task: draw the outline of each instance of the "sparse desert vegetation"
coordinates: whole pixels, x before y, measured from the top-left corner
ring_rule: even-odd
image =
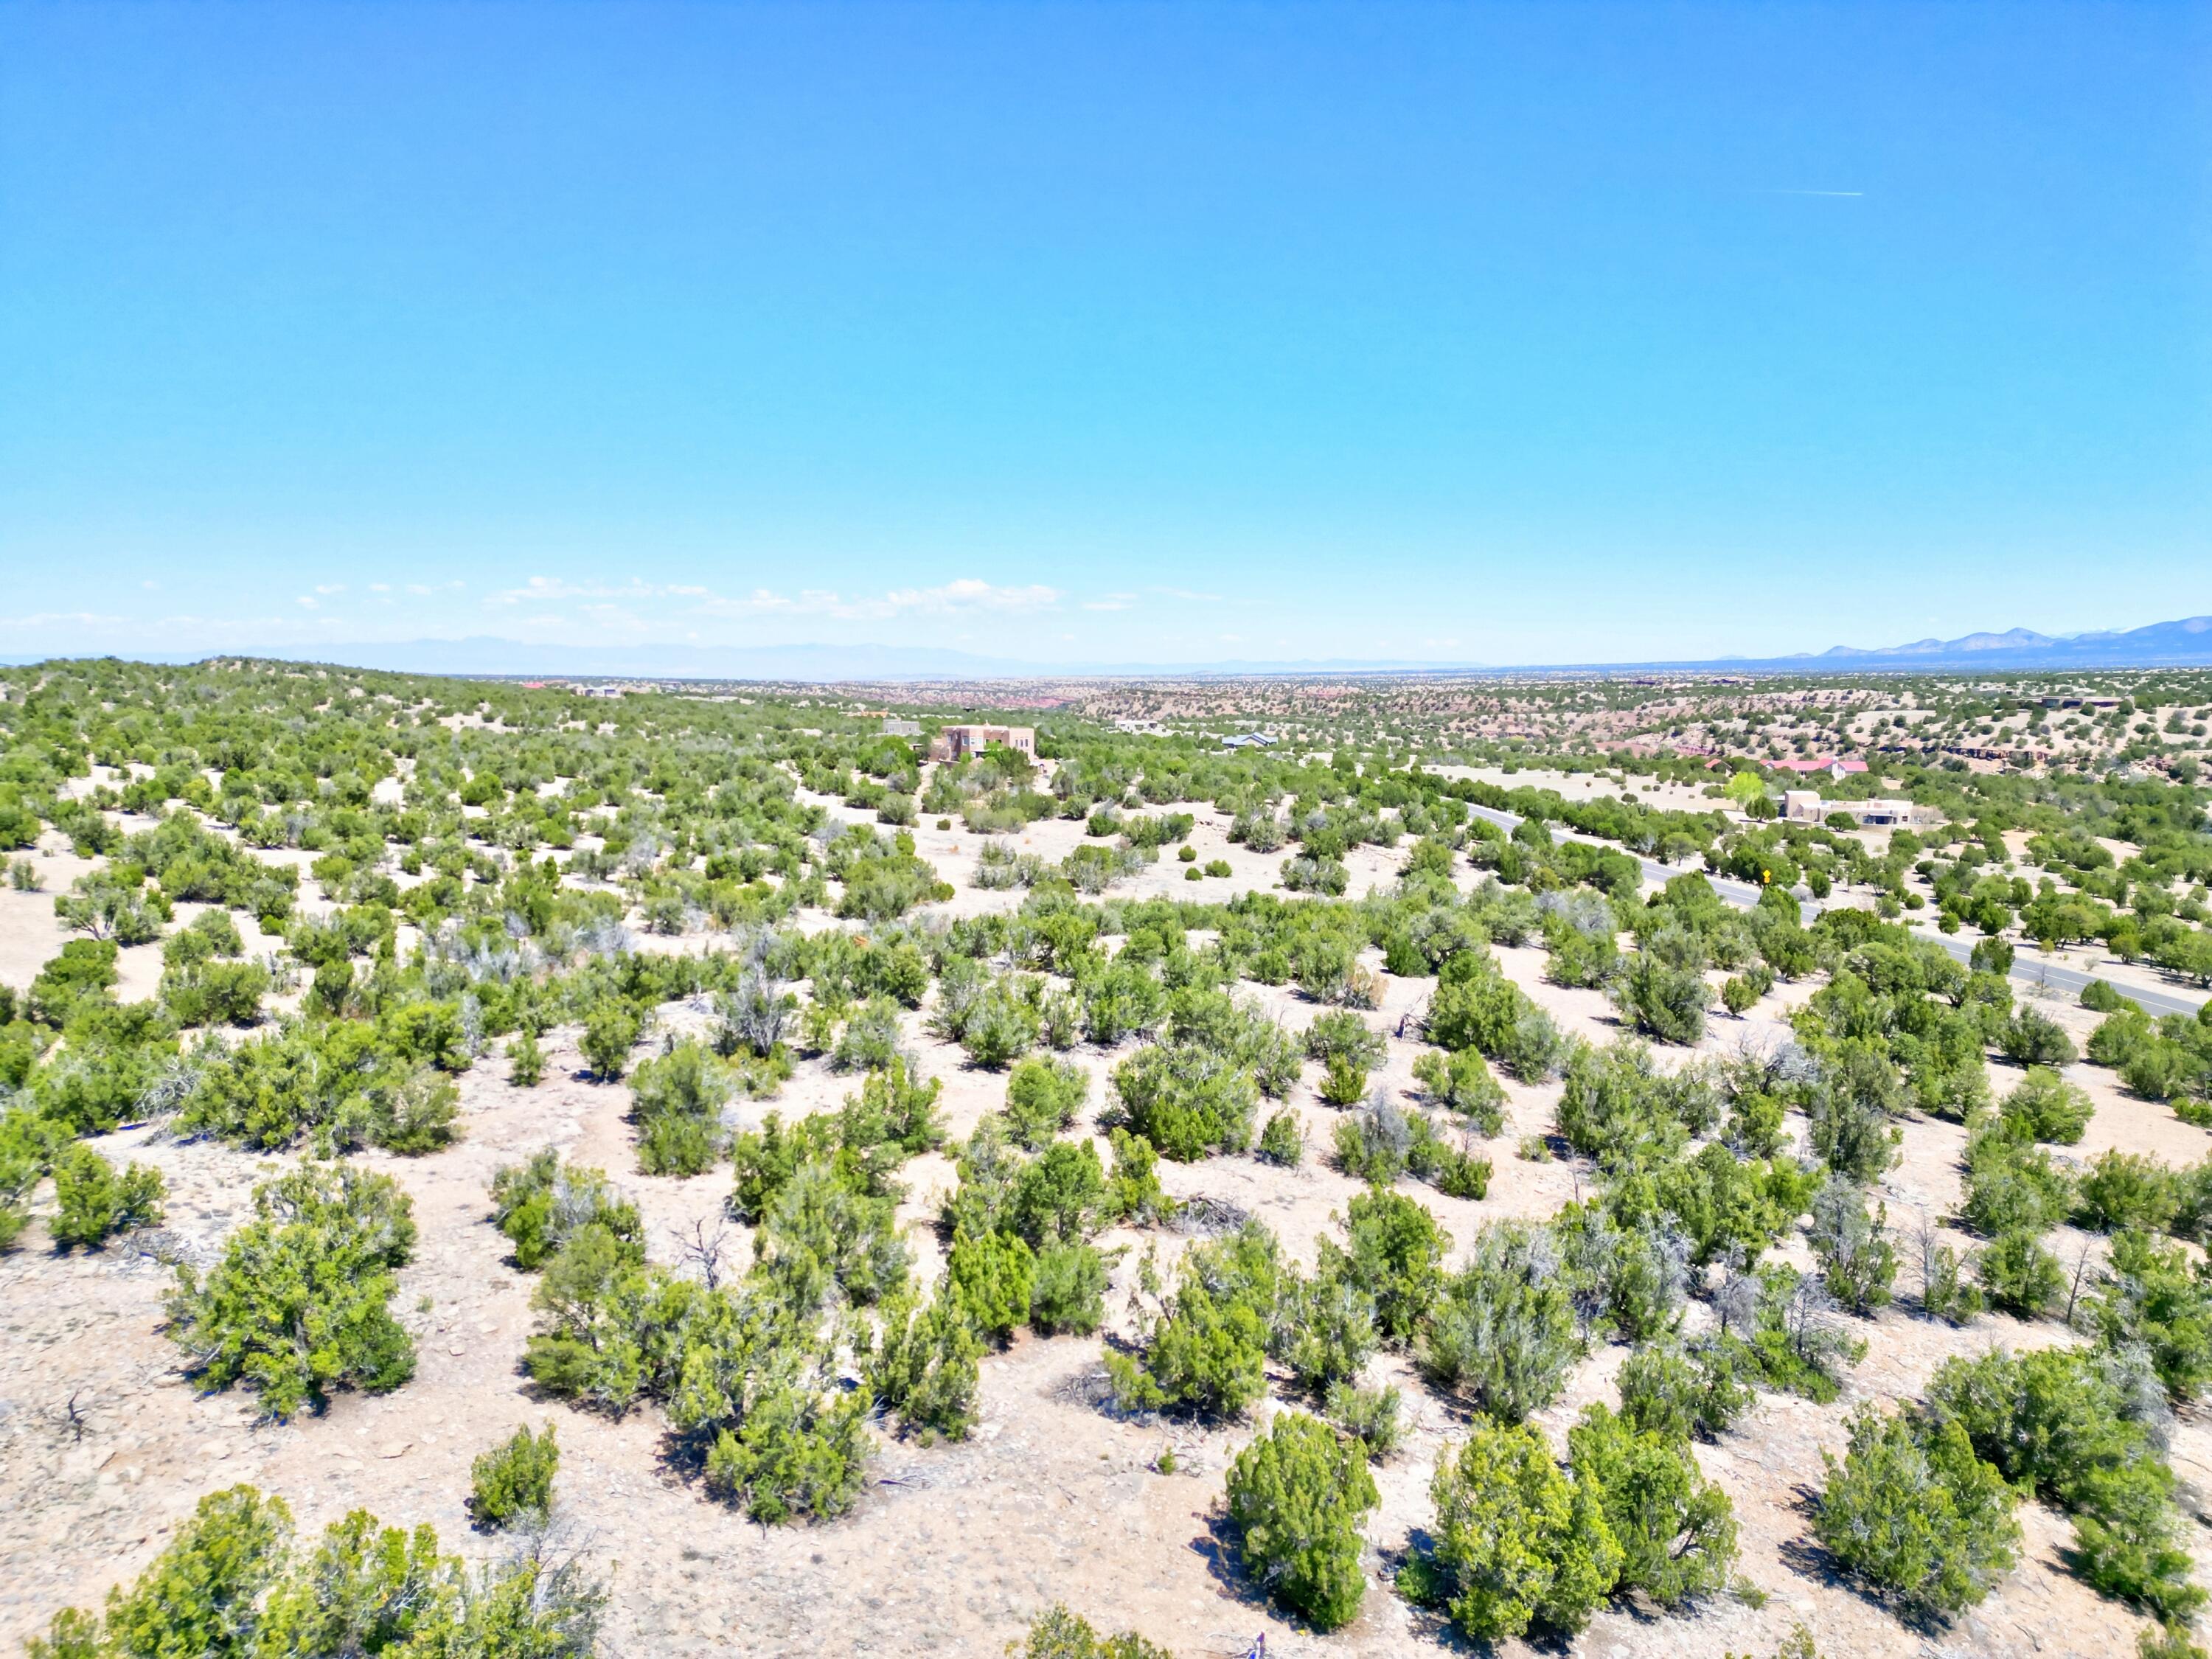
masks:
[[[1040,685],[1030,715],[990,706],[1007,688],[642,686],[624,697],[228,659],[184,668],[70,661],[7,671],[0,710],[0,1636],[42,1654],[969,1651],[1107,1655],[1447,1651],[1464,1642],[1656,1654],[2190,1651],[2205,1583],[2212,1227],[2212,829],[2198,770],[2212,676],[1278,679]],[[930,738],[968,718],[1034,721],[1035,755],[1003,745],[933,761]],[[1783,762],[1838,757],[1814,814]],[[1893,823],[1850,815],[1870,799],[1910,805]]]

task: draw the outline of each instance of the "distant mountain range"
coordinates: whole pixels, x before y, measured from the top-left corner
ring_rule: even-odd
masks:
[[[2030,666],[2153,666],[2212,664],[2212,617],[2202,616],[2122,631],[2100,631],[2053,637],[2020,627],[2001,633],[1977,633],[1947,641],[1926,639],[1899,646],[1870,649],[1836,647],[1815,658],[1780,659],[1826,664],[1917,665],[1925,663]]]
[[[937,680],[1123,676],[1509,672],[1491,665],[1439,660],[1246,660],[1185,664],[1128,663],[1044,664],[934,648],[876,644],[710,647],[663,645],[585,647],[544,646],[489,636],[464,639],[357,643],[218,653],[323,661],[403,673],[575,678],[669,678],[798,682]],[[2052,636],[2021,628],[1873,648],[1838,646],[1822,653],[1777,657],[1519,665],[1513,671],[1711,671],[1794,673],[1978,670],[1997,672],[2212,666],[2212,615],[2130,629]],[[153,659],[179,662],[198,658],[171,655]]]
[[[1761,658],[1735,656],[1709,659],[1576,665],[1579,669],[1695,670],[1782,673],[1911,672],[1966,669],[2002,672],[2212,666],[2212,616],[2201,616],[2124,630],[2106,630],[2053,636],[2023,628],[1971,634],[1948,640],[1929,638],[1887,647],[1834,647],[1822,653]]]

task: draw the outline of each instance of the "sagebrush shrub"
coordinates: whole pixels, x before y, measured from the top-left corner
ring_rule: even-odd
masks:
[[[1286,1271],[1275,1302],[1270,1352],[1289,1369],[1300,1387],[1316,1395],[1329,1391],[1358,1376],[1379,1343],[1373,1297],[1352,1280],[1342,1256],[1326,1254],[1317,1271],[1310,1277]]]
[[[1380,1499],[1359,1443],[1341,1438],[1325,1424],[1301,1412],[1279,1413],[1269,1432],[1249,1443],[1233,1462],[1226,1478],[1227,1511],[1242,1529],[1242,1552],[1248,1573],[1277,1599],[1304,1615],[1320,1630],[1335,1629],[1358,1614],[1366,1584],[1359,1565],[1361,1521]]]
[[[1263,1127],[1257,1144],[1257,1153],[1262,1159],[1286,1168],[1297,1168],[1304,1160],[1306,1134],[1297,1115],[1287,1108],[1272,1113]]]
[[[1622,1419],[1635,1429],[1654,1432],[1668,1439],[1713,1438],[1730,1426],[1753,1403],[1754,1393],[1743,1379],[1756,1371],[1756,1364],[1740,1340],[1716,1333],[1684,1346],[1668,1340],[1638,1346],[1623,1365],[1619,1378]]]
[[[1433,1308],[1419,1330],[1415,1352],[1424,1374],[1432,1384],[1507,1422],[1516,1422],[1555,1399],[1569,1365],[1583,1352],[1571,1290],[1556,1245],[1547,1232],[1515,1223],[1498,1223],[1479,1236],[1469,1261],[1459,1273],[1446,1277]]]
[[[1104,1296],[1108,1283],[1107,1266],[1097,1249],[1085,1242],[1048,1244],[1036,1255],[1029,1315],[1030,1323],[1042,1336],[1066,1333],[1088,1335],[1098,1330],[1104,1320]]]
[[[1030,1317],[1036,1282],[1036,1259],[1028,1244],[1018,1237],[995,1232],[957,1235],[949,1254],[946,1279],[947,1293],[982,1334],[1001,1342]]]
[[[118,1174],[112,1164],[88,1146],[76,1144],[58,1155],[52,1164],[58,1208],[48,1228],[58,1248],[98,1248],[119,1232],[161,1224],[165,1183],[159,1170],[133,1163]]]
[[[1816,1536],[1838,1563],[1916,1615],[1949,1615],[1974,1604],[2017,1562],[2021,1533],[2013,1512],[2019,1496],[1997,1470],[1977,1456],[1966,1431],[1954,1421],[1928,1422],[1903,1411],[1885,1416],[1863,1405],[1850,1419],[1849,1447],[1843,1461],[1823,1452],[1827,1475],[1813,1527]]]
[[[1266,1392],[1265,1366],[1285,1274],[1273,1234],[1255,1221],[1234,1234],[1191,1248],[1179,1264],[1176,1290],[1162,1316],[1151,1327],[1140,1361],[1110,1351],[1105,1359],[1117,1400],[1127,1409],[1177,1408],[1217,1417],[1239,1417]]]
[[[471,1512],[477,1525],[488,1530],[498,1530],[520,1523],[544,1523],[550,1516],[553,1485],[558,1468],[559,1455],[553,1427],[549,1422],[537,1437],[525,1425],[519,1426],[511,1438],[477,1457],[471,1466]]]
[[[1033,1152],[1074,1122],[1088,1097],[1090,1073],[1074,1062],[1033,1057],[1020,1060],[1009,1073],[1006,1094],[1006,1121],[1013,1139]]]
[[[1829,1291],[1849,1310],[1865,1316],[1889,1302],[1898,1267],[1897,1252],[1887,1238],[1887,1216],[1886,1204],[1869,1214],[1864,1191],[1848,1181],[1831,1179],[1815,1197],[1809,1239]]]
[[[398,1387],[413,1375],[413,1342],[387,1310],[397,1284],[393,1271],[410,1259],[415,1237],[410,1200],[391,1177],[340,1165],[309,1164],[255,1189],[255,1217],[229,1237],[222,1262],[202,1280],[190,1266],[180,1267],[168,1304],[171,1336],[187,1352],[193,1371],[214,1389],[244,1382],[257,1390],[266,1414],[282,1420],[307,1405],[321,1406],[330,1389],[351,1385],[378,1393]]]
[[[1018,1652],[1019,1659],[1174,1659],[1170,1652],[1131,1631],[1102,1638],[1087,1621],[1059,1603],[1032,1620]],[[1009,1644],[1010,1655],[1018,1650]]]
[[[1996,1045],[2007,1059],[2021,1066],[2061,1068],[2074,1063],[2080,1057],[2075,1045],[2064,1030],[2054,1019],[2033,1009],[2021,1009],[2006,1023],[1998,1034]]]
[[[1363,1446],[1370,1461],[1386,1461],[1399,1446],[1403,1434],[1401,1416],[1403,1402],[1401,1393],[1395,1385],[1376,1389],[1360,1388],[1346,1381],[1332,1384],[1325,1397],[1323,1407],[1327,1418]]]
[[[2087,1093],[2047,1066],[2032,1066],[2020,1084],[2000,1103],[2000,1114],[2034,1140],[2071,1145],[2080,1142],[2094,1110]]]
[[[641,1063],[631,1079],[634,1114],[640,1127],[638,1157],[642,1173],[687,1176],[705,1173],[720,1156],[727,1139],[722,1116],[738,1087],[731,1066],[699,1039],[688,1037],[662,1054]]]
[[[1505,1095],[1480,1053],[1471,1048],[1448,1053],[1427,1050],[1415,1059],[1413,1076],[1434,1098],[1465,1120],[1478,1133],[1486,1136],[1496,1135],[1502,1127]]]
[[[2064,1271],[2035,1232],[2021,1227],[2000,1233],[1982,1249],[1977,1259],[1977,1276],[1989,1306],[2024,1319],[2039,1318],[2051,1312],[2064,1289]]]
[[[642,1030],[642,1019],[625,1004],[607,1000],[590,1010],[579,1038],[580,1050],[599,1082],[611,1082],[621,1078]]]
[[[1582,1629],[1610,1589],[1623,1559],[1594,1483],[1570,1477],[1559,1468],[1540,1431],[1532,1426],[1479,1424],[1468,1441],[1441,1457],[1430,1488],[1434,1511],[1430,1552],[1414,1558],[1400,1577],[1400,1587],[1412,1600],[1443,1607],[1462,1634],[1474,1640],[1497,1644],[1538,1630],[1568,1635]]]
[[[1407,1115],[1381,1089],[1365,1108],[1338,1122],[1334,1137],[1335,1160],[1342,1173],[1379,1188],[1388,1187],[1407,1170],[1408,1155],[1414,1143],[1414,1130]],[[1326,1085],[1322,1097],[1329,1098]]]
[[[2172,1401],[2198,1399],[2212,1384],[2212,1268],[2203,1257],[2192,1260],[2186,1247],[2131,1231],[2115,1236],[2101,1282],[2087,1311],[2103,1341],[2118,1351],[2138,1350],[2145,1354]]]
[[[918,1305],[908,1291],[885,1303],[880,1340],[866,1358],[863,1370],[883,1407],[899,1415],[908,1429],[932,1431],[951,1439],[963,1438],[973,1422],[982,1345],[964,1308],[943,1294],[925,1306]]]
[[[600,1170],[562,1164],[557,1150],[547,1146],[521,1164],[502,1166],[495,1170],[490,1187],[494,1224],[514,1245],[514,1265],[526,1271],[535,1271],[560,1252],[581,1229],[593,1225],[602,1228],[635,1261],[643,1260],[643,1223],[635,1203],[622,1197]]]
[[[1704,1480],[1686,1439],[1636,1425],[1600,1403],[1588,1407],[1569,1435],[1570,1459],[1576,1480],[1595,1487],[1607,1523],[1623,1554],[1608,1595],[1636,1591],[1668,1607],[1723,1588],[1735,1559],[1737,1528],[1730,1500],[1718,1484]]]

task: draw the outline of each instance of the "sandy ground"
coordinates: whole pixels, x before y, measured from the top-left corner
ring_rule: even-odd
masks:
[[[548,1081],[518,1091],[493,1060],[462,1079],[465,1138],[448,1152],[417,1161],[370,1156],[413,1194],[422,1243],[392,1306],[417,1337],[417,1376],[388,1397],[337,1396],[324,1416],[258,1426],[248,1395],[195,1395],[160,1327],[167,1272],[136,1248],[61,1257],[36,1224],[0,1265],[0,1643],[21,1641],[63,1603],[88,1604],[142,1566],[205,1490],[245,1480],[283,1494],[307,1529],[365,1506],[392,1523],[432,1522],[449,1546],[486,1554],[464,1513],[470,1460],[521,1421],[559,1425],[564,1523],[612,1577],[612,1647],[623,1655],[997,1654],[1037,1608],[1062,1598],[1105,1627],[1135,1627],[1186,1656],[1239,1653],[1263,1630],[1276,1654],[1391,1655],[1455,1650],[1458,1644],[1387,1590],[1389,1565],[1429,1519],[1428,1485],[1437,1458],[1466,1427],[1387,1356],[1372,1374],[1403,1386],[1413,1425],[1407,1448],[1377,1472],[1383,1501],[1367,1525],[1372,1584],[1360,1620],[1327,1638],[1303,1631],[1252,1594],[1218,1513],[1224,1468],[1280,1401],[1244,1424],[1121,1422],[1089,1404],[1101,1340],[1024,1338],[984,1362],[981,1427],[965,1444],[929,1447],[886,1438],[859,1513],[829,1526],[762,1529],[713,1503],[667,1462],[657,1413],[611,1421],[537,1398],[519,1370],[533,1279],[508,1267],[484,1197],[492,1170],[545,1144],[608,1170],[643,1206],[654,1259],[677,1261],[676,1233],[720,1210],[727,1171],[683,1182],[636,1175],[626,1088],[585,1079],[568,1030],[550,1038]],[[1942,1632],[1915,1632],[1830,1574],[1809,1539],[1806,1504],[1853,1401],[1910,1397],[1948,1356],[2070,1340],[2060,1327],[1990,1318],[1959,1331],[1892,1309],[1862,1328],[1870,1352],[1834,1406],[1771,1395],[1699,1461],[1731,1494],[1742,1529],[1740,1570],[1766,1605],[1725,1598],[1686,1618],[1609,1609],[1571,1648],[1588,1656],[1765,1655],[1802,1619],[1828,1655],[2113,1655],[2130,1651],[2141,1620],[2090,1592],[2063,1569],[2066,1522],[2028,1504],[2024,1562],[1976,1612]],[[1170,1192],[1231,1202],[1264,1219],[1305,1262],[1358,1188],[1314,1158],[1290,1171],[1239,1157],[1160,1168]],[[198,1261],[214,1260],[267,1160],[128,1129],[104,1150],[159,1165],[171,1182],[167,1242]],[[1475,1203],[1410,1185],[1463,1249],[1486,1220],[1551,1213],[1577,1192],[1576,1167],[1518,1158],[1519,1138],[1548,1127],[1559,1087],[1512,1085],[1489,1196]],[[2099,1106],[2079,1158],[2119,1145],[2180,1163],[2212,1152],[2212,1141],[2086,1065],[2074,1069]],[[1899,1231],[1956,1203],[1962,1132],[1934,1121],[1911,1123],[1884,1193]],[[1188,884],[1172,854],[1119,892],[1211,897],[1272,883],[1281,859],[1228,848],[1219,815],[1198,807],[1200,858],[1229,857],[1238,875]],[[60,941],[50,910],[67,854],[54,854],[46,895],[0,894],[0,978],[21,985]],[[1003,1101],[1004,1077],[973,1068],[907,1022],[955,1136]],[[1540,951],[1501,950],[1504,968],[1568,1028],[1597,1042],[1618,1034],[1602,997],[1544,984]],[[1018,903],[968,885],[979,837],[919,827],[917,848],[958,886],[954,915]],[[903,1217],[925,1273],[939,1264],[927,1219],[953,1173],[941,1154],[910,1164]],[[744,1120],[833,1107],[853,1085],[808,1060],[775,1102],[746,1103]],[[1775,1040],[1803,984],[1781,987],[1743,1021],[1716,1018],[1705,1051]],[[1599,1348],[1542,1423],[1559,1442],[1583,1403],[1609,1398],[1624,1349]],[[1169,1256],[1186,1240],[1119,1230],[1100,1242],[1121,1252],[1109,1309],[1127,1330],[1136,1254],[1156,1238]],[[2185,1480],[2212,1484],[2212,1432],[2185,1419],[2173,1455]],[[1049,859],[1080,842],[1082,824],[1048,819],[1017,840]],[[1318,1151],[1336,1115],[1313,1094],[1314,1067],[1291,1097]],[[1391,979],[1373,1020],[1387,1034],[1426,988]],[[1246,988],[1293,1029],[1316,1012],[1292,990]],[[1356,858],[1352,892],[1393,877],[1397,853]],[[1391,1038],[1382,1077],[1407,1088],[1418,1046]],[[1095,1116],[1115,1054],[1083,1049]],[[2094,1018],[2056,1000],[2049,1009],[2081,1036]],[[671,1006],[663,1030],[696,1025],[703,1011]],[[732,1228],[731,1266],[750,1259],[744,1228]],[[1152,1467],[1170,1444],[1181,1467],[1170,1476]],[[712,935],[660,942],[662,948],[708,948]]]
[[[1510,773],[1497,766],[1434,765],[1425,769],[1440,776],[1472,779],[1510,790],[1522,787],[1554,791],[1569,802],[1580,802],[1632,793],[1632,799],[1657,810],[1700,813],[1717,810],[1726,803],[1707,792],[1717,784],[1662,781],[1629,770],[1625,787],[1618,774],[1608,772],[1566,772],[1545,769],[1523,769]]]

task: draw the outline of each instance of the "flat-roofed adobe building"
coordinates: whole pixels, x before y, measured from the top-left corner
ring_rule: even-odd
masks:
[[[963,724],[944,726],[930,744],[930,759],[940,761],[957,761],[981,754],[989,744],[995,743],[1035,760],[1035,728],[974,724]]]
[[[1784,817],[1790,821],[1819,823],[1832,813],[1842,813],[1861,828],[1896,828],[1916,827],[1941,822],[1941,813],[1908,800],[1889,799],[1824,799],[1816,791],[1786,791],[1784,799]]]

